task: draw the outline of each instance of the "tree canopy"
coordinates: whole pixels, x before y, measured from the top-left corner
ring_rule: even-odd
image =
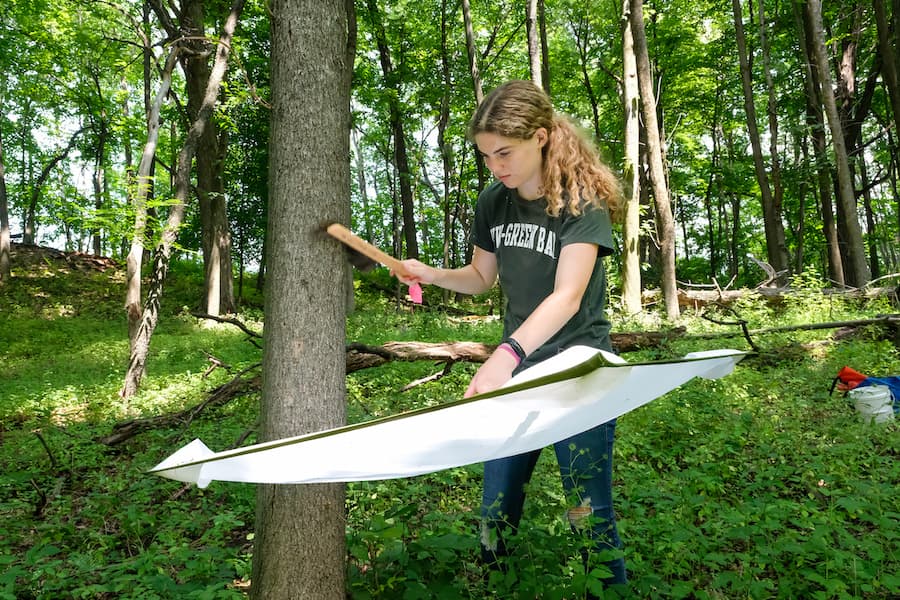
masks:
[[[643,115],[637,166],[641,216],[635,237],[639,247],[641,287],[652,288],[669,281],[742,286],[767,279],[757,260],[770,264],[783,284],[789,275],[812,271],[836,283],[857,286],[898,271],[897,120],[897,53],[892,6],[854,2],[822,8],[817,0],[801,4],[675,1],[639,3],[659,132],[664,187],[654,187]],[[123,258],[135,239],[152,249],[177,201],[175,170],[203,89],[229,5],[214,0],[184,0],[171,11],[159,1],[64,2],[6,2],[0,10],[0,66],[6,75],[0,87],[0,124],[7,240],[34,242]],[[527,2],[449,3],[443,0],[424,4],[357,2],[357,40],[351,97],[351,219],[356,233],[399,256],[417,255],[427,262],[458,266],[469,257],[468,232],[474,201],[489,176],[464,135],[466,122],[482,92],[510,78],[530,78],[535,57],[557,108],[578,120],[616,170],[624,170],[625,87],[623,22],[631,5],[544,0],[534,18],[540,43],[529,52]],[[265,269],[265,225],[268,197],[270,19],[264,1],[254,0],[242,12],[212,121],[215,140],[201,141],[175,251],[204,263],[221,256],[223,272]],[[173,82],[159,102],[158,137],[146,175],[137,171],[152,129],[154,101],[168,75]],[[215,309],[234,310],[230,291],[208,286],[197,295]],[[624,276],[614,259],[611,271],[616,299]],[[219,226],[210,215],[220,197],[227,222]],[[144,203],[135,203],[140,180],[151,184]],[[674,255],[674,275],[666,258]]]

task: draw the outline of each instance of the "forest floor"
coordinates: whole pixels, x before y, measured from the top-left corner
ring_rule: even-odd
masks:
[[[194,318],[203,270],[187,262],[174,265],[163,302],[164,313],[153,341],[148,374],[138,395],[126,403],[118,395],[128,358],[122,267],[109,259],[16,246],[13,280],[0,288],[0,599],[105,598],[245,598],[250,584],[256,488],[218,482],[203,490],[147,475],[146,470],[195,437],[217,450],[254,441],[259,397],[254,388],[196,416],[145,430],[114,446],[103,443],[117,425],[134,418],[172,414],[203,402],[210,394],[259,362],[260,352],[237,327]],[[837,334],[830,330],[772,333],[754,338],[759,350],[723,380],[696,380],[619,419],[615,457],[616,504],[633,598],[900,598],[900,423],[866,424],[846,397],[828,392],[836,372],[846,364],[869,375],[900,375],[900,349],[895,328],[873,325]],[[595,588],[602,570],[584,572],[580,555],[585,540],[569,531],[554,457],[545,451],[531,483],[525,515],[506,574],[487,577],[476,557],[481,470],[478,464],[402,480],[347,485],[347,591],[351,598],[579,598]],[[348,318],[347,341],[376,345],[392,341],[469,341],[495,343],[501,329],[496,319],[460,319],[460,312],[488,313],[483,297],[449,312],[434,308],[441,298],[426,295],[426,307],[413,309],[380,291],[391,283],[383,273],[358,279],[356,311]],[[358,421],[447,401],[460,395],[477,365],[459,363],[442,379],[402,390],[440,369],[429,361],[392,362],[347,375],[348,419]],[[898,311],[887,299],[847,300],[825,297],[812,284],[777,307],[749,297],[728,310],[754,329],[805,323],[861,319]],[[661,345],[623,355],[628,360],[667,358],[723,346],[748,349],[742,338],[701,337],[724,329],[689,312],[676,324],[649,313],[638,318],[612,314],[617,331],[684,327],[687,333]],[[237,317],[257,331],[263,325],[257,297]],[[226,366],[211,370],[210,355]]]

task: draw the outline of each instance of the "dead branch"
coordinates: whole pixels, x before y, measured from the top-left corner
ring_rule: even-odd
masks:
[[[100,438],[99,442],[109,446],[117,445],[144,431],[151,429],[181,425],[187,426],[206,409],[213,406],[222,406],[237,397],[259,390],[261,385],[261,376],[243,377],[246,373],[260,367],[262,363],[256,363],[238,373],[233,379],[211,391],[204,401],[177,412],[129,420],[115,425],[111,434]]]
[[[262,340],[262,334],[251,329],[241,321],[235,318],[223,317],[206,313],[192,312],[191,315],[200,319],[207,319],[222,323],[230,324],[235,326],[248,335],[250,341],[255,347],[262,348],[255,340]]]
[[[892,328],[900,327],[900,313],[890,315],[882,315],[869,319],[829,322],[784,326],[749,330],[745,332],[726,331],[714,333],[696,334],[688,336],[693,339],[706,339],[736,337],[744,335],[755,335],[806,330],[856,328],[871,325],[880,325]]]
[[[455,363],[451,360],[446,362],[442,370],[429,376],[413,381],[402,388],[401,391],[407,391],[416,387],[433,381],[437,381],[448,375],[451,371],[452,367]]]
[[[204,372],[200,378],[206,379],[216,368],[222,368],[230,373],[232,369],[232,366],[228,364],[223,362],[219,359],[209,353],[204,351],[203,353],[206,355],[207,359],[210,364]]]
[[[49,460],[50,460],[51,468],[55,471],[57,467],[57,463],[53,454],[44,438],[38,430],[33,432],[40,442],[48,456]]]

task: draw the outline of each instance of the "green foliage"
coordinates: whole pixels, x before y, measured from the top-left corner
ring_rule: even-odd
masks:
[[[228,326],[202,327],[181,308],[190,304],[200,274],[192,263],[175,263],[162,320],[153,341],[149,375],[139,396],[126,408],[116,395],[128,356],[119,301],[109,276],[76,277],[36,265],[30,278],[21,273],[0,299],[0,360],[9,376],[0,380],[0,599],[103,598],[244,598],[249,584],[255,499],[254,486],[218,483],[203,491],[146,475],[144,471],[195,436],[218,450],[232,445],[256,421],[256,393],[241,397],[185,423],[148,431],[112,448],[97,441],[128,415],[154,415],[196,404],[231,375],[218,371],[204,379],[205,351],[240,369],[259,360],[259,352]],[[619,419],[615,459],[616,504],[634,598],[893,598],[900,594],[900,501],[895,491],[900,477],[900,427],[897,423],[874,426],[862,422],[846,398],[827,393],[833,376],[845,364],[871,375],[900,374],[900,351],[881,329],[871,328],[835,343],[828,332],[756,336],[763,353],[746,358],[731,376],[715,381],[696,380]],[[477,559],[482,467],[475,464],[408,479],[347,484],[347,595],[353,599],[580,598],[598,591],[604,569],[593,556],[586,572],[580,556],[587,540],[570,530],[555,458],[545,451],[529,487],[524,519],[505,572],[487,572]],[[380,269],[357,281],[357,310],[348,321],[348,340],[376,344],[394,340],[497,340],[500,323],[461,321],[428,308],[398,308]],[[434,364],[392,363],[348,375],[348,415],[353,422],[439,403],[462,394],[476,366],[460,364],[439,381],[401,391],[410,382],[435,373]],[[857,304],[818,295],[821,276],[811,271],[793,280],[801,295],[779,306],[748,298],[732,310],[755,329],[802,322],[866,317],[886,308],[879,304]],[[629,359],[667,358],[702,349],[745,345],[743,341],[687,338],[630,355]],[[659,328],[658,316],[615,318],[616,330]],[[724,327],[686,316],[689,332],[708,333]],[[471,311],[488,312],[481,302],[468,301]]]

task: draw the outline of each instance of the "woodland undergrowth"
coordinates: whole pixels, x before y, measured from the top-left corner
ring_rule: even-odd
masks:
[[[250,485],[215,483],[203,491],[144,473],[176,448],[199,436],[214,450],[254,441],[259,394],[245,394],[175,427],[148,430],[112,448],[98,441],[123,419],[169,413],[202,401],[209,391],[260,360],[259,350],[233,325],[201,323],[190,315],[198,270],[181,264],[174,270],[141,393],[126,404],[118,396],[128,351],[120,281],[110,273],[79,274],[44,271],[20,274],[0,292],[0,600],[71,598],[245,598],[249,592],[256,490]],[[840,337],[828,330],[761,335],[754,341],[759,349],[722,380],[696,380],[619,419],[615,459],[616,505],[633,598],[897,598],[900,591],[900,424],[865,423],[846,397],[828,392],[833,378],[845,364],[870,375],[900,375],[898,332],[870,326]],[[545,451],[529,489],[525,515],[506,574],[487,575],[476,559],[481,470],[477,464],[404,480],[349,484],[347,488],[347,586],[350,599],[581,598],[596,588],[602,568],[584,570],[581,556],[584,540],[569,530],[554,456]],[[357,280],[357,308],[348,321],[347,340],[375,344],[396,340],[496,342],[501,330],[497,319],[461,320],[458,313],[399,305],[369,280]],[[358,421],[457,398],[477,365],[457,364],[443,379],[401,391],[409,383],[441,369],[430,362],[394,363],[350,374],[347,381],[348,415]],[[751,329],[868,317],[898,310],[884,300],[851,302],[821,295],[816,276],[796,280],[801,291],[777,306],[749,297],[719,316],[744,319]],[[724,329],[693,312],[681,318],[688,334],[659,347],[626,354],[628,360],[671,358],[696,350],[726,347],[749,349],[743,338],[691,338]],[[616,330],[662,329],[674,325],[649,312],[638,318],[612,314]],[[258,331],[263,325],[259,298],[249,298],[239,318]],[[456,308],[485,314],[483,297]],[[210,354],[228,366],[207,373]],[[427,295],[430,306],[440,305],[440,295]]]

